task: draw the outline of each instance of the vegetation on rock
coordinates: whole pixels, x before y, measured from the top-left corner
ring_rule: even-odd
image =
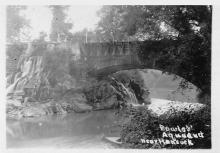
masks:
[[[161,115],[157,115],[147,108],[137,108],[139,109],[131,108],[127,109],[126,116],[129,120],[124,124],[121,133],[121,139],[125,147],[132,148],[168,148],[172,149],[183,148],[211,148],[211,123],[210,108],[206,106],[196,111],[191,110],[183,108],[182,107],[182,111],[178,111],[174,108],[169,110],[168,112]],[[194,145],[186,145],[166,144],[168,145],[157,143],[143,143],[140,139],[151,140],[155,140],[163,138],[163,132],[160,130],[160,125],[171,127],[175,127],[179,126],[180,128],[187,125],[193,127],[189,133],[198,133],[202,131],[204,134],[204,139],[200,138],[196,139],[196,138],[191,139]],[[174,133],[180,134],[182,133],[178,131]],[[180,138],[179,141],[184,140],[184,138]]]

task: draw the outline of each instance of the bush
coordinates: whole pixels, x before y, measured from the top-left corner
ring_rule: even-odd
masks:
[[[209,107],[205,107],[195,112],[191,112],[187,113],[186,111],[176,112],[174,110],[160,116],[155,115],[151,112],[145,107],[145,108],[134,109],[134,108],[126,110],[130,119],[127,123],[124,124],[121,133],[121,139],[124,145],[130,148],[201,148],[211,148],[211,122],[210,109]],[[190,146],[191,145],[179,145],[167,144],[167,145],[156,143],[157,144],[143,143],[142,144],[141,139],[155,139],[162,138],[162,132],[160,128],[159,124],[170,127],[175,127],[177,126],[182,127],[186,125],[192,125],[192,129],[191,129],[190,133],[199,133],[201,130],[204,134],[204,138],[192,139],[194,145]]]

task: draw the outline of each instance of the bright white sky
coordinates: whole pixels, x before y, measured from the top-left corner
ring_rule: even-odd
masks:
[[[77,6],[70,6],[69,10],[67,13],[67,20],[73,23],[73,29],[70,31],[74,32],[82,30],[85,28],[92,30],[95,28],[97,23],[99,19],[96,13],[101,7],[102,6],[97,6],[93,5],[85,6],[86,5],[80,6],[81,5]],[[21,14],[25,16],[28,19],[30,19],[30,25],[32,28],[31,32],[30,32],[32,39],[36,38],[39,36],[39,32],[43,31],[47,33],[48,34],[50,33],[50,29],[52,17],[52,14],[50,10],[47,6],[28,6],[27,10],[23,11]]]

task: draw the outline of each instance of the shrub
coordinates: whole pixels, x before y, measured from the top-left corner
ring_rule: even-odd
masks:
[[[210,107],[205,107],[198,111],[192,112],[188,112],[184,111],[176,112],[173,108],[169,113],[158,116],[149,111],[146,107],[141,108],[137,109],[132,108],[127,110],[127,115],[131,119],[121,127],[123,127],[121,133],[121,139],[124,145],[130,148],[201,148],[211,148],[211,124]],[[192,139],[194,145],[191,146],[187,145],[174,145],[170,144],[166,145],[157,143],[159,144],[142,143],[140,139],[155,139],[162,138],[162,132],[159,126],[160,124],[166,126],[171,127],[175,127],[177,126],[182,127],[186,125],[192,125],[191,133],[199,133],[201,130],[204,134],[204,138]]]

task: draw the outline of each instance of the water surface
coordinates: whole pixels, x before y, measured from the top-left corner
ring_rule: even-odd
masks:
[[[18,120],[7,119],[7,147],[10,148],[65,148],[113,148],[117,147],[103,140],[103,136],[119,136],[120,131],[119,118],[115,113],[117,112],[114,110],[105,110],[103,111],[98,111],[87,113],[72,113],[65,115],[50,116],[46,116],[38,118],[25,118]]]

